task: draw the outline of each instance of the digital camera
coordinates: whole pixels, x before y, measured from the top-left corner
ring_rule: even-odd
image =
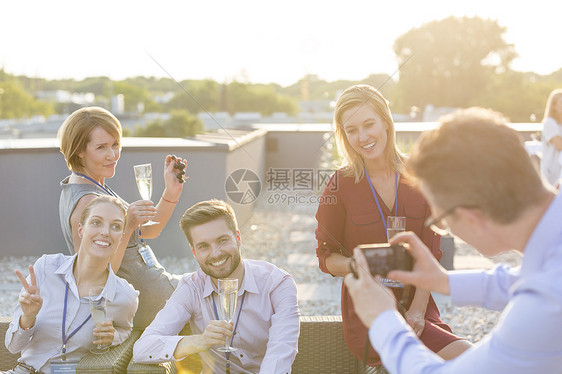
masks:
[[[386,277],[388,272],[392,270],[404,270],[411,271],[413,267],[413,259],[408,250],[406,250],[404,246],[399,244],[392,245],[388,243],[382,243],[380,244],[365,244],[357,246],[363,251],[367,261],[371,275],[379,275],[384,278]],[[353,258],[349,265],[353,274],[357,279],[357,274],[355,269],[356,263]]]

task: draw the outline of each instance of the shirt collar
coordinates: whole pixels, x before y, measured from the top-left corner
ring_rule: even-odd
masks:
[[[77,253],[67,257],[63,263],[56,269],[55,274],[60,274],[64,276],[65,281],[69,284],[70,288],[75,294],[76,297],[78,297],[78,292],[75,278],[73,272],[73,267],[78,255]],[[107,300],[111,302],[115,300],[116,294],[116,284],[117,280],[115,275],[109,264],[108,266],[109,274],[103,293],[102,293]]]
[[[558,194],[554,199],[544,214],[535,228],[524,250],[524,260],[522,266],[522,272],[531,271],[535,271],[540,267],[545,255],[545,251],[552,247],[562,234],[562,225],[560,225],[560,219],[562,216],[562,194]]]
[[[241,260],[244,267],[244,277],[241,285],[239,291],[240,295],[246,292],[255,293],[259,293],[252,267],[247,261]],[[204,276],[204,287],[202,297],[205,298],[211,295],[213,291],[217,293],[216,287],[213,283],[210,276],[206,274],[200,269],[197,271]]]

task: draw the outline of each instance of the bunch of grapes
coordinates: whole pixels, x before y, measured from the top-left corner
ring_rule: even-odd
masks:
[[[176,161],[174,166],[175,167],[173,168],[178,170],[177,177],[179,183],[184,183],[187,179],[187,177],[185,177],[185,164],[181,162],[181,159],[174,155],[172,155],[172,160]]]

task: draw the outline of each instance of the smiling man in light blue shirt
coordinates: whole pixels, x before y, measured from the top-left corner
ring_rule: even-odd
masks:
[[[365,258],[359,250],[355,251],[359,272],[359,279],[349,275],[345,280],[356,306],[356,311],[365,325],[370,326],[370,341],[381,356],[384,366],[392,373],[476,373],[480,374],[503,373],[562,373],[562,196],[558,196],[541,179],[531,162],[516,132],[507,126],[499,114],[479,108],[470,108],[443,119],[441,127],[424,134],[413,151],[406,167],[431,205],[435,218],[426,224],[441,233],[447,228],[488,257],[513,249],[524,255],[521,268],[499,265],[489,271],[460,271],[446,272],[436,261],[420,240],[412,232],[394,236],[392,243],[407,242],[415,259],[413,272],[393,271],[387,277],[421,288],[451,295],[452,304],[480,306],[503,312],[499,323],[488,336],[456,359],[444,361],[423,346],[395,309],[395,302],[379,283],[370,276]]]

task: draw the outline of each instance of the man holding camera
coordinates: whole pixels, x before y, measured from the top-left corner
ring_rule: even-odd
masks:
[[[514,249],[525,256],[521,267],[514,269],[501,264],[489,271],[445,271],[416,236],[408,232],[396,235],[390,243],[407,243],[415,262],[413,272],[395,270],[388,273],[389,278],[424,289],[450,295],[455,305],[473,305],[503,311],[499,325],[486,338],[455,359],[444,361],[425,348],[395,309],[395,299],[369,274],[367,261],[360,249],[354,249],[358,279],[349,273],[345,281],[362,322],[369,327],[370,340],[390,373],[402,373],[562,373],[562,220],[562,196],[557,196],[551,186],[544,184],[531,162],[517,133],[506,125],[500,114],[480,108],[470,108],[443,119],[441,127],[423,134],[406,165],[407,173],[416,183],[432,207],[434,218],[425,224],[443,230],[447,228],[488,257]]]

